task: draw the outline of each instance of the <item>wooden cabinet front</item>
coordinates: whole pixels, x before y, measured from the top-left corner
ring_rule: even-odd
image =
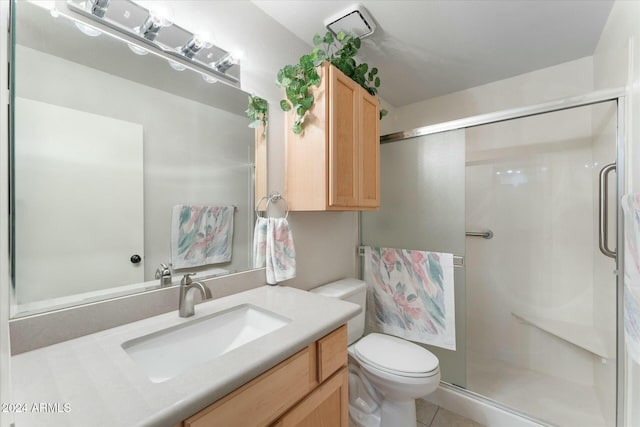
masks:
[[[283,416],[274,426],[277,427],[348,427],[348,370],[344,366],[339,372],[322,384],[301,402]]]
[[[303,426],[348,427],[348,419],[347,330],[345,324],[274,367],[181,423],[181,427],[263,427],[272,425],[283,426]]]
[[[286,175],[286,195],[290,210],[372,210],[379,207],[379,101],[338,69],[326,63],[319,68],[322,81],[319,87],[312,90],[315,101],[305,120],[303,134],[295,135],[290,128],[295,118],[293,111],[287,114]]]

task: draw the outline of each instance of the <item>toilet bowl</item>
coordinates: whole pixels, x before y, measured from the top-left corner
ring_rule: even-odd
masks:
[[[438,387],[440,380],[439,360],[430,352],[422,347],[400,338],[384,334],[374,333],[364,336],[364,318],[366,298],[366,283],[355,279],[344,279],[312,290],[312,292],[357,303],[362,307],[362,312],[348,323],[349,347],[349,412],[352,423],[360,427],[416,427],[415,399],[428,395]]]

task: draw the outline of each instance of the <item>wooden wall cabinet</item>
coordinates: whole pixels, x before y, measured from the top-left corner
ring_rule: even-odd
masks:
[[[290,210],[313,211],[336,210],[376,210],[379,206],[379,101],[338,69],[325,62],[319,69],[322,81],[319,87],[313,89],[315,101],[305,120],[303,134],[297,135],[290,130],[295,117],[293,112],[286,113],[286,196]]]
[[[184,421],[176,427],[263,427],[267,426],[280,427],[348,427],[348,382],[347,359],[347,332],[345,324],[253,380]]]

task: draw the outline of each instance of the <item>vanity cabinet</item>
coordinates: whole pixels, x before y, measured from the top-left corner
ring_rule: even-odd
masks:
[[[343,325],[228,395],[184,421],[181,425],[185,427],[229,427],[274,426],[281,427],[348,426],[347,329]]]
[[[324,63],[319,69],[322,84],[313,90],[315,101],[305,121],[303,134],[297,135],[290,130],[296,115],[291,111],[286,114],[286,195],[290,210],[314,211],[335,210],[373,210],[379,208],[379,152],[379,101],[334,66]]]

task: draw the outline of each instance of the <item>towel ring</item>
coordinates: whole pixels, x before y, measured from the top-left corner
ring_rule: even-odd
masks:
[[[259,208],[261,204],[264,200],[267,200],[266,206],[264,211],[266,216],[264,217],[269,217],[269,208],[272,202],[276,202],[281,201],[284,203],[284,218],[287,219],[289,211],[288,209],[288,205],[286,201],[282,195],[278,193],[273,193],[268,196],[264,196],[257,202],[255,210],[257,217],[261,217]]]

